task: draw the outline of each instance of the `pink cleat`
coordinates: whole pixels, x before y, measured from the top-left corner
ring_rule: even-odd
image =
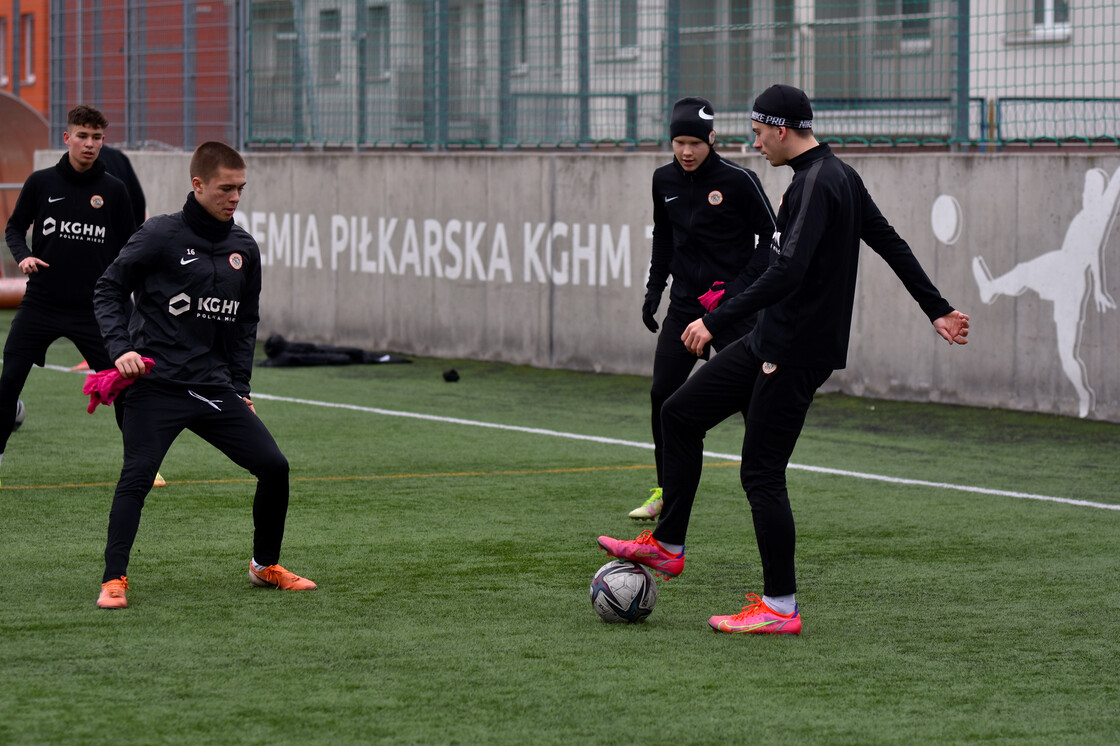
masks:
[[[799,634],[801,630],[801,619],[797,609],[790,615],[781,615],[769,608],[757,594],[747,594],[748,605],[743,607],[741,612],[735,615],[713,616],[707,621],[714,631],[735,634]]]
[[[605,536],[599,536],[598,541],[601,548],[610,555],[618,559],[630,561],[646,566],[656,574],[668,580],[677,576],[683,571],[685,557],[683,552],[677,556],[666,550],[652,535],[651,531],[645,530],[636,539],[629,541],[618,540]]]

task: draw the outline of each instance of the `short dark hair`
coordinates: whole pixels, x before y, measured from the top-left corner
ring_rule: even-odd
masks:
[[[234,170],[241,170],[246,168],[245,161],[237,151],[224,143],[216,141],[209,141],[201,144],[195,150],[190,163],[190,176],[199,178],[204,182],[215,176],[220,168],[226,168]]]
[[[96,108],[83,104],[76,106],[69,111],[67,117],[67,128],[77,126],[83,126],[95,129],[105,129],[108,125],[108,121],[104,115]]]

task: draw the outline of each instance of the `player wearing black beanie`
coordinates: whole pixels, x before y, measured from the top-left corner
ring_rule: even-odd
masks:
[[[748,604],[737,614],[711,616],[708,624],[717,632],[745,634],[800,634],[802,622],[796,600],[794,517],[787,490],[786,471],[814,395],[836,369],[845,368],[862,241],[885,260],[931,322],[935,333],[951,344],[966,344],[970,319],[943,299],[905,242],[888,223],[868,193],[858,173],[814,138],[812,108],[803,92],[791,86],[773,86],[756,99],[752,113],[755,147],[773,165],[790,165],[794,176],[781,201],[766,270],[747,288],[686,327],[681,339],[694,356],[704,355],[709,345],[742,320],[758,314],[758,323],[746,338],[720,351],[667,400],[661,412],[664,432],[663,507],[656,529],[628,542],[600,536],[599,545],[614,557],[642,564],[669,578],[684,570],[684,543],[703,464],[703,441],[708,430],[740,411],[747,421],[742,450],[741,481],[750,505],[763,576],[762,595],[747,594]]]
[[[662,444],[661,405],[686,381],[698,358],[682,346],[681,335],[686,326],[712,308],[745,289],[763,271],[774,222],[774,213],[755,173],[722,158],[715,150],[715,112],[712,103],[701,97],[685,97],[673,104],[669,126],[675,160],[655,170],[652,189],[654,229],[649,277],[642,313],[644,323],[652,333],[660,331],[655,315],[670,276],[673,280],[669,305],[656,345],[651,392],[651,424],[658,481],[645,503],[629,513],[635,519],[655,519],[661,508]],[[717,350],[744,336],[754,324],[753,315],[738,320],[711,344]]]

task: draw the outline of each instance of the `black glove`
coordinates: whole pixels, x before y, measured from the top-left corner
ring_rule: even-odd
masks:
[[[642,309],[642,316],[643,322],[650,332],[655,333],[658,331],[659,327],[654,315],[658,308],[661,297],[661,293],[656,291],[648,291],[645,298]]]

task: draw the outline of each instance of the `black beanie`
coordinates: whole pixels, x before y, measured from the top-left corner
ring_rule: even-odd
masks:
[[[674,105],[670,125],[670,139],[680,136],[691,136],[711,144],[710,136],[714,128],[714,109],[709,101],[700,97],[688,97],[678,100]]]
[[[751,116],[753,120],[769,125],[790,127],[796,129],[813,129],[813,112],[807,96],[803,91],[793,86],[778,84],[767,89],[755,99]]]

